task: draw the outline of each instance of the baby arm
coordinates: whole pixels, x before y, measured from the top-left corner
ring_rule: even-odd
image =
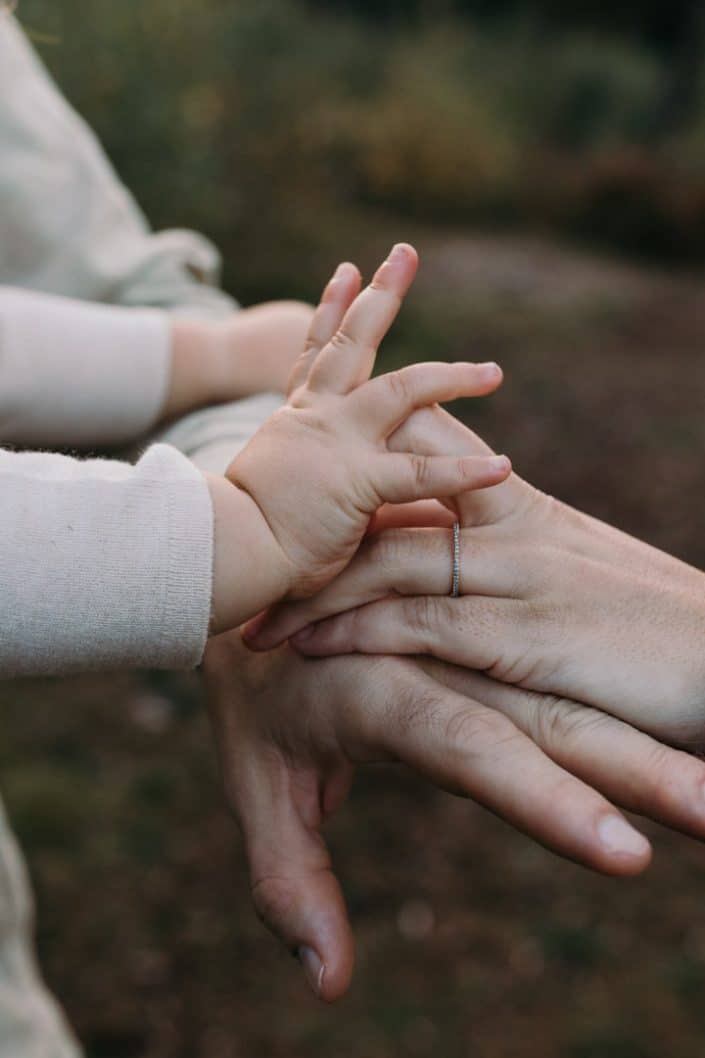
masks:
[[[227,319],[212,320],[175,318],[172,323],[172,361],[169,388],[161,418],[170,420],[196,408],[235,400],[262,392],[284,393],[293,364],[303,349],[314,311],[312,306],[296,301],[277,301],[254,306],[237,312]]]
[[[157,310],[108,306],[10,287],[0,287],[0,442],[26,446],[90,448],[126,444],[145,434],[157,424],[203,406],[234,400],[260,391],[284,392],[292,364],[302,350],[313,310],[297,302],[278,302],[239,312],[225,321],[180,319]]]

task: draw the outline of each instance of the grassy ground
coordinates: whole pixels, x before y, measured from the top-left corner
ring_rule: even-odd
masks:
[[[40,949],[47,975],[94,1058],[410,1058],[440,1054],[447,1058],[701,1058],[705,1044],[705,919],[702,908],[705,854],[695,842],[648,827],[657,855],[648,876],[623,883],[602,879],[555,858],[472,805],[435,792],[396,769],[376,768],[360,778],[349,808],[330,828],[330,838],[346,888],[359,941],[359,966],[352,994],[336,1009],[323,1009],[309,996],[298,969],[264,932],[250,911],[238,837],[222,806],[196,679],[143,675],[2,686],[1,786],[27,852],[38,893]],[[384,365],[424,356],[498,358],[508,374],[504,391],[490,401],[458,408],[493,443],[512,454],[518,470],[543,487],[694,562],[705,566],[705,493],[703,482],[705,371],[702,284],[580,255],[537,242],[437,235],[420,230],[413,233],[424,261],[419,283],[384,353]],[[410,232],[371,227],[358,236],[367,268],[392,237]]]

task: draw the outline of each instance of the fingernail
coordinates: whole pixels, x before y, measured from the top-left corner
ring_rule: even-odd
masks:
[[[341,262],[337,267],[330,281],[331,284],[337,283],[345,279],[355,267],[351,262]]]
[[[608,852],[637,857],[641,857],[649,851],[649,843],[645,838],[621,817],[616,815],[609,815],[603,817],[600,821],[597,828],[598,835],[604,847]]]
[[[305,626],[297,632],[291,637],[291,641],[294,643],[304,642],[311,638],[314,630],[314,624],[310,624]]]
[[[495,362],[484,362],[476,365],[485,372],[489,374],[500,373],[501,369],[499,365]]]
[[[325,970],[324,965],[315,951],[307,946],[300,946],[297,952],[297,956],[303,968],[310,985],[316,996],[320,998]]]
[[[266,623],[268,618],[267,612],[263,612],[252,619],[241,629],[241,638],[247,645],[254,644]]]
[[[390,263],[399,261],[405,258],[407,253],[405,244],[395,244],[392,249],[389,255],[388,260]]]
[[[511,463],[509,459],[506,455],[496,456],[490,458],[490,466],[495,470],[499,472],[503,472],[511,468]]]

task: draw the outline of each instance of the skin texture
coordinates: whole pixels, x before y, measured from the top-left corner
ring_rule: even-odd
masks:
[[[497,388],[503,376],[496,364],[419,364],[370,380],[378,346],[394,320],[417,269],[417,255],[411,247],[399,245],[377,272],[370,286],[359,294],[359,274],[352,265],[342,265],[329,285],[313,321],[305,351],[295,367],[287,403],[266,422],[228,468],[224,479],[209,478],[215,513],[214,631],[235,627],[281,597],[302,598],[320,589],[349,563],[380,505],[451,496],[462,490],[488,487],[505,479],[511,470],[508,459],[485,454],[459,457],[389,449],[388,439],[417,408],[462,396],[486,395]]]
[[[705,744],[705,574],[536,490],[515,475],[497,489],[455,499],[462,530],[461,599],[449,599],[451,548],[448,530],[390,531],[367,542],[346,572],[318,596],[299,605],[281,607],[255,632],[254,645],[262,648],[276,644],[312,621],[320,621],[292,639],[297,648],[311,655],[348,653],[425,654],[487,673],[494,679],[536,691],[562,695],[596,706],[668,742],[698,750]],[[398,441],[406,446],[423,443],[427,451],[478,452],[487,449],[470,431],[441,412],[421,413],[402,429]],[[334,619],[320,620],[341,611],[349,611]]]
[[[537,694],[432,660],[360,656],[307,660],[288,648],[260,656],[246,652],[237,632],[211,640],[203,665],[209,708],[227,799],[244,835],[254,906],[265,924],[299,960],[315,995],[327,1002],[335,1001],[347,991],[353,971],[354,941],[342,894],[321,830],[325,820],[344,806],[358,765],[396,760],[450,793],[473,799],[561,855],[607,874],[628,875],[643,871],[650,861],[650,846],[612,806],[617,804],[701,839],[705,838],[705,765],[691,756],[664,746],[613,717],[569,700]]]

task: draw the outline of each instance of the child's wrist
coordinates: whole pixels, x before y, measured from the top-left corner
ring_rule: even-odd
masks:
[[[214,542],[213,587],[211,614],[211,635],[236,628],[289,593],[293,578],[290,564],[256,503],[248,493],[222,476],[205,474],[214,511]]]
[[[222,329],[215,321],[176,318],[171,323],[171,371],[167,396],[162,415],[163,419],[170,419],[220,400],[227,380],[227,351]]]

